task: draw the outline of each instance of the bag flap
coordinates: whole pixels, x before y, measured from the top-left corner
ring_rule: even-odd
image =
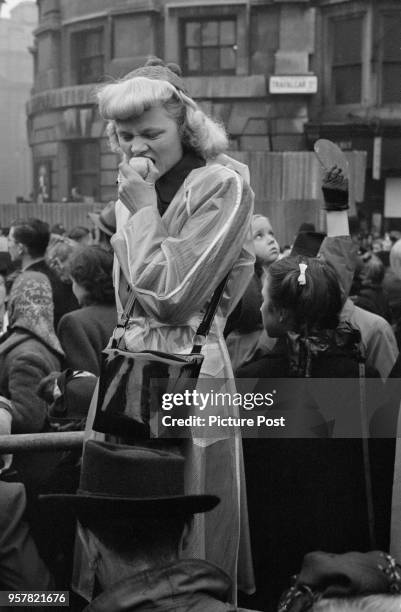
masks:
[[[114,348],[107,348],[102,351],[102,353],[107,356],[114,356],[118,355],[125,358],[143,361],[157,361],[168,364],[183,365],[196,362],[198,363],[203,361],[204,357],[202,354],[180,354],[166,353],[154,350],[133,352]]]

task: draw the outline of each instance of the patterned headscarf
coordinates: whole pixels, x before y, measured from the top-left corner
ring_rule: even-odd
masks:
[[[23,329],[33,334],[46,344],[53,350],[63,355],[63,351],[54,330],[54,309],[51,285],[47,277],[43,273],[26,271],[20,274],[14,282],[12,287],[8,304],[8,308],[9,324],[10,328],[18,328]]]
[[[294,577],[294,585],[282,595],[278,608],[278,612],[306,612],[312,610],[314,603],[322,599],[356,597],[384,593],[397,595],[401,593],[401,582],[400,567],[390,555],[381,551],[371,551],[366,553],[350,552],[343,554],[332,554],[319,551],[315,551],[307,554],[304,558],[300,574]]]

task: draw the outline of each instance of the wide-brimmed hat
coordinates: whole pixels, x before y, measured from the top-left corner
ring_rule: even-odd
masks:
[[[96,517],[165,516],[186,515],[205,512],[213,509],[219,502],[219,497],[212,495],[184,495],[184,458],[180,455],[169,451],[101,442],[90,440],[85,446],[79,487],[76,494],[49,494],[40,496],[41,500],[48,504],[60,503],[69,508],[79,517]]]
[[[96,227],[97,227],[110,237],[113,236],[116,231],[116,224],[115,205],[114,201],[110,201],[104,208],[101,212],[96,212],[88,213],[88,216],[92,221]]]

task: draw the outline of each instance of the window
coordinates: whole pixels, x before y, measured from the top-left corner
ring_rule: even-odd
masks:
[[[35,197],[38,203],[50,201],[52,196],[51,187],[52,161],[48,159],[39,159],[35,161],[35,183],[34,187]]]
[[[113,18],[113,58],[123,58],[150,55],[153,51],[152,31],[152,20],[151,16],[134,14],[135,15],[124,15]]]
[[[99,194],[99,172],[100,158],[99,143],[96,141],[91,141],[79,141],[70,143],[70,166],[71,170],[70,181],[70,195],[74,189],[74,197],[92,197],[96,199]]]
[[[182,62],[185,72],[189,75],[212,74],[235,74],[236,68],[237,32],[236,19],[217,19],[213,20],[187,20],[183,21],[182,38]]]
[[[83,84],[97,82],[103,77],[104,71],[104,60],[103,49],[104,45],[103,36],[103,28],[99,28],[77,32],[72,35],[71,43],[72,45],[72,57],[73,69],[75,73],[75,79],[77,84]]]
[[[357,0],[349,0],[349,3],[325,2],[325,7],[322,11],[326,16],[322,30],[322,46],[326,47],[327,59],[324,63],[325,103],[329,105],[353,105],[376,106],[391,104],[399,104],[401,100],[400,78],[401,74],[401,12],[393,0],[384,0],[380,2],[362,3]]]
[[[39,72],[44,72],[50,68],[51,68],[54,60],[52,49],[52,37],[48,34],[42,36],[38,38],[37,55],[37,60],[38,68]]]
[[[393,15],[390,14],[382,15],[380,40],[376,44],[381,51],[381,102],[386,103],[401,102],[401,15],[398,13]]]
[[[360,103],[361,99],[361,89],[362,61],[361,56],[362,34],[362,17],[349,17],[332,21],[331,35],[332,47],[332,99],[335,104],[345,104]]]
[[[270,6],[262,6],[253,8],[251,12],[250,27],[249,35],[251,74],[262,74],[269,75],[275,73],[275,55],[280,46],[279,40],[280,30],[280,15],[279,8]]]

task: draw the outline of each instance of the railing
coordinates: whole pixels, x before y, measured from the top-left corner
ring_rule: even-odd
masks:
[[[37,434],[22,434],[0,435],[0,454],[7,454],[19,452],[34,451],[65,450],[82,447],[84,439],[84,431],[72,432],[41,433]]]

